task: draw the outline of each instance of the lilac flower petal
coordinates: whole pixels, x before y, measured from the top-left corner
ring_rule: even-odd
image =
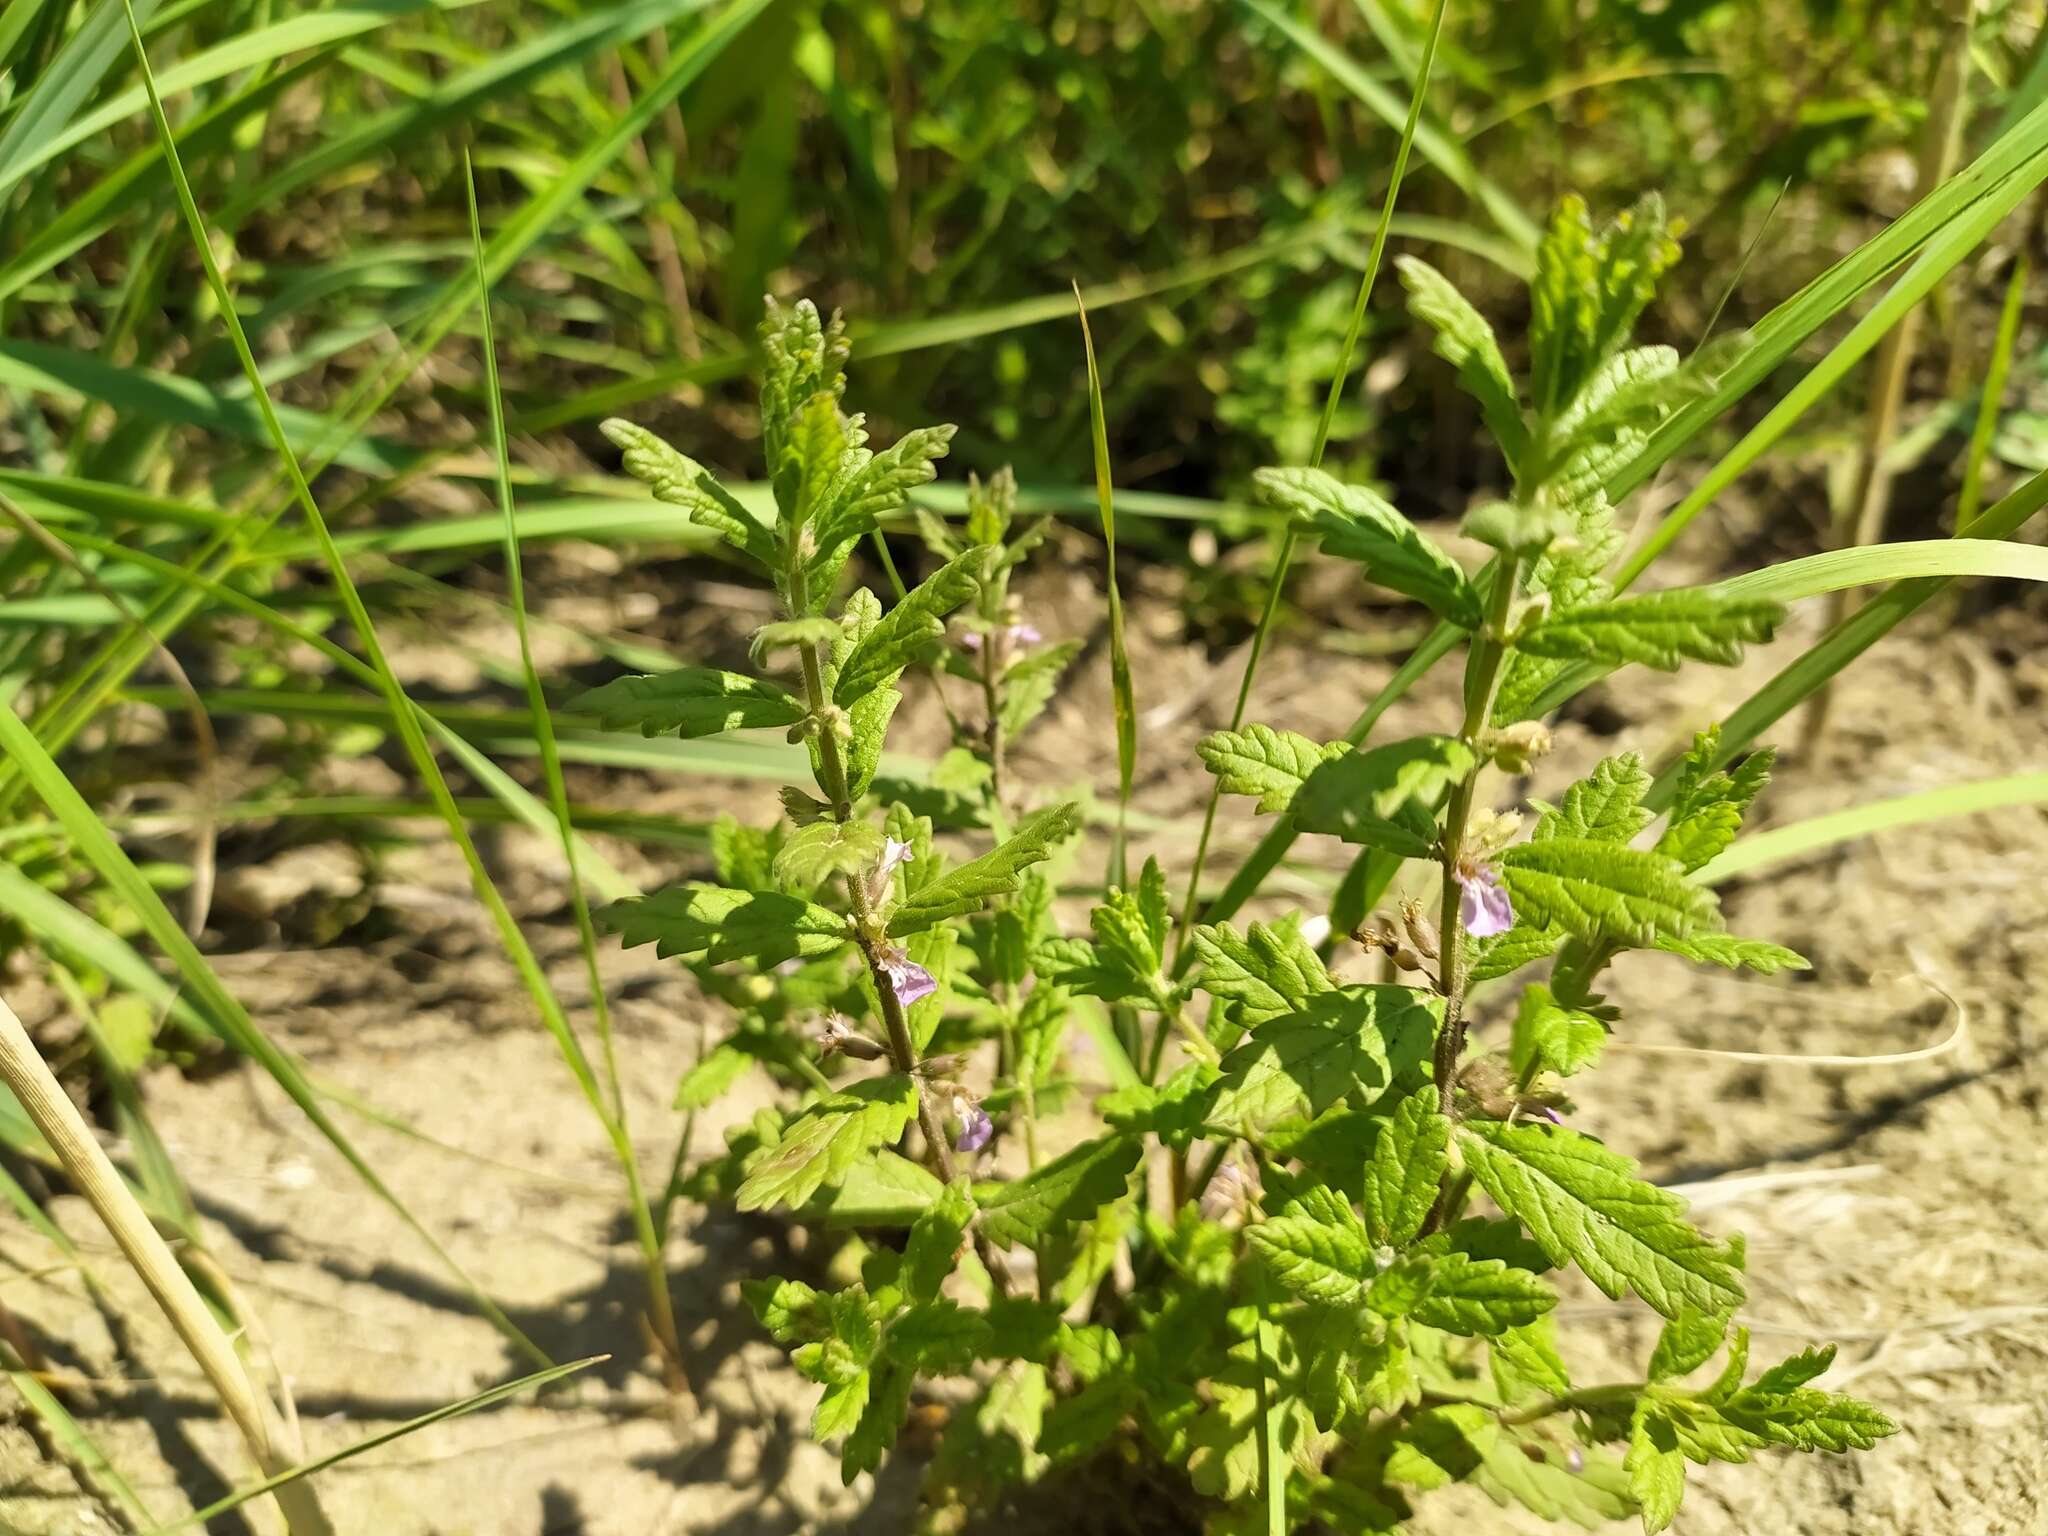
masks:
[[[890,837],[885,839],[885,845],[879,866],[880,875],[886,876],[902,864],[909,862],[913,859],[913,850],[911,844]]]
[[[956,1101],[961,1107],[960,1117],[961,1127],[955,1141],[956,1149],[965,1152],[976,1152],[987,1146],[993,1136],[994,1126],[991,1117],[978,1106],[964,1105],[964,1101]]]
[[[1007,637],[1013,649],[1020,649],[1039,644],[1042,639],[1041,632],[1034,626],[1028,623],[1019,623],[1008,626]]]
[[[1563,1126],[1565,1122],[1562,1116],[1555,1107],[1548,1106],[1539,1107],[1538,1113],[1543,1117],[1558,1126]]]
[[[1509,894],[1501,884],[1496,871],[1483,869],[1472,876],[1460,874],[1456,877],[1461,888],[1460,917],[1463,926],[1473,937],[1490,937],[1506,932],[1514,924],[1514,914]]]
[[[980,631],[970,630],[962,633],[958,636],[958,644],[964,650],[970,653],[979,653],[983,643],[983,637]]]
[[[890,982],[899,1004],[906,1008],[937,991],[937,983],[927,969],[904,957],[883,957],[882,967]]]

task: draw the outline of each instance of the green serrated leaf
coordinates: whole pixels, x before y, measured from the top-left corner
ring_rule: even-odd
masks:
[[[1297,1011],[1261,1022],[1224,1060],[1221,1089],[1211,1112],[1213,1122],[1226,1127],[1262,1126],[1292,1114],[1318,1115],[1354,1090],[1376,1095],[1394,1083],[1398,1064],[1421,1060],[1435,1032],[1439,1004],[1406,987],[1370,984],[1318,995]]]
[[[1769,641],[1786,614],[1783,605],[1768,600],[1724,598],[1703,590],[1672,590],[1619,598],[1555,613],[1516,636],[1515,647],[1525,654],[1556,660],[1582,660],[1613,666],[1636,663],[1671,672],[1687,659],[1730,666],[1741,659],[1743,644]]]
[[[710,849],[718,883],[729,888],[764,891],[772,885],[772,858],[781,827],[759,828],[745,826],[729,815],[721,815],[712,822],[709,835]]]
[[[897,1140],[916,1111],[917,1085],[907,1074],[894,1074],[858,1083],[815,1104],[784,1129],[781,1139],[751,1164],[735,1198],[741,1211],[802,1204],[823,1186],[837,1184],[862,1156]]]
[[[1676,1431],[1670,1421],[1657,1411],[1654,1400],[1647,1397],[1638,1402],[1631,1419],[1630,1442],[1624,1463],[1630,1493],[1640,1508],[1644,1531],[1650,1536],[1667,1528],[1675,1517],[1684,1493],[1685,1457],[1679,1448]]]
[[[773,868],[777,885],[810,890],[833,875],[863,873],[875,867],[883,850],[883,834],[873,824],[855,821],[841,822],[825,820],[802,827],[786,840],[776,855]]]
[[[1802,971],[1810,969],[1810,962],[1790,949],[1764,941],[1715,932],[1701,932],[1685,937],[1662,935],[1655,942],[1656,949],[1692,960],[1731,969],[1746,968],[1764,975],[1773,975],[1785,970]]]
[[[1639,755],[1633,752],[1602,760],[1591,774],[1569,786],[1556,810],[1541,817],[1532,835],[1532,841],[1543,841],[1557,836],[1626,845],[1654,819],[1642,803],[1653,782]]]
[[[1362,1302],[1378,1271],[1366,1235],[1355,1219],[1339,1223],[1321,1221],[1308,1216],[1279,1216],[1249,1226],[1246,1239],[1281,1286],[1311,1302],[1350,1307]]]
[[[1690,873],[1711,861],[1733,842],[1747,811],[1769,779],[1776,753],[1768,747],[1751,752],[1732,768],[1721,772],[1712,768],[1719,755],[1720,731],[1717,725],[1696,735],[1694,745],[1680,764],[1668,823],[1656,849],[1677,861]]]
[[[1716,908],[1710,891],[1688,882],[1675,862],[1657,853],[1580,838],[1558,836],[1510,847],[1501,857],[1501,871],[1519,917],[1537,926],[1558,928],[1591,942],[1615,941],[1650,946],[1663,934],[1682,938],[1713,922]]]
[[[1324,761],[1309,774],[1292,800],[1295,823],[1304,831],[1334,835],[1346,842],[1370,846],[1405,858],[1434,859],[1440,835],[1436,826],[1435,799],[1447,785],[1465,778],[1476,762],[1470,747],[1454,737],[1420,736],[1362,752],[1346,752]]]
[[[1002,674],[999,720],[1005,739],[1015,740],[1034,722],[1053,698],[1061,676],[1082,650],[1082,641],[1067,640],[1038,649],[1009,665]]]
[[[1298,468],[1261,468],[1252,477],[1258,499],[1301,521],[1329,554],[1359,562],[1369,580],[1423,603],[1441,618],[1468,630],[1481,623],[1481,604],[1461,566],[1380,496],[1363,486],[1342,482],[1320,469]]]
[[[1697,1369],[1719,1351],[1728,1328],[1728,1316],[1724,1313],[1707,1313],[1687,1308],[1665,1323],[1652,1354],[1647,1373],[1651,1383],[1679,1379]]]
[[[1241,730],[1215,732],[1200,740],[1196,751],[1209,771],[1217,777],[1219,793],[1257,796],[1257,811],[1264,813],[1286,810],[1308,775],[1325,762],[1351,752],[1348,742],[1319,744],[1295,732],[1252,723]]]
[[[1519,1079],[1530,1080],[1542,1072],[1567,1077],[1596,1065],[1606,1042],[1607,1027],[1598,1016],[1584,1009],[1559,1004],[1548,986],[1534,982],[1524,989],[1512,1033],[1509,1063]]]
[[[890,917],[889,932],[893,938],[915,933],[945,919],[976,911],[997,897],[1015,893],[1023,870],[1050,857],[1055,846],[1078,830],[1080,822],[1079,804],[1071,802],[1042,811],[1025,820],[1008,840],[989,852],[933,881],[906,898]]]
[[[974,546],[962,552],[916,587],[861,636],[840,667],[832,686],[832,701],[844,709],[877,690],[887,688],[925,647],[944,636],[944,618],[976,593],[992,551],[986,546]]]
[[[830,559],[847,544],[872,530],[904,505],[910,491],[930,482],[936,477],[936,462],[945,456],[956,430],[951,424],[910,430],[888,449],[867,456],[833,485],[829,499],[815,509],[810,522],[818,553],[814,558]]]
[[[828,1298],[809,1285],[788,1279],[772,1278],[762,1280],[742,1279],[742,1295],[762,1325],[778,1343],[787,1346],[823,1340],[833,1332],[832,1313]]]
[[[756,665],[761,665],[766,657],[778,650],[832,644],[841,635],[841,626],[837,621],[820,615],[772,622],[756,629],[749,640],[749,655]]]
[[[701,1109],[721,1098],[758,1059],[752,1054],[728,1043],[719,1045],[706,1054],[681,1076],[673,1106],[680,1110]]]
[[[1399,1104],[1375,1145],[1367,1166],[1361,1206],[1366,1229],[1375,1243],[1401,1248],[1412,1242],[1420,1232],[1436,1202],[1449,1158],[1450,1122],[1440,1111],[1434,1084],[1419,1089]]]
[[[916,1379],[914,1371],[890,1362],[876,1369],[866,1407],[841,1448],[841,1481],[849,1486],[859,1474],[877,1471],[888,1448],[893,1445],[906,1420]]]
[[[1227,924],[1198,926],[1192,933],[1192,944],[1200,965],[1200,986],[1214,997],[1236,1007],[1238,1022],[1249,1028],[1305,1007],[1311,999],[1335,988],[1322,961],[1301,936],[1298,925],[1252,923],[1243,937]]]
[[[828,1226],[862,1228],[911,1226],[919,1215],[940,1198],[945,1187],[929,1170],[891,1150],[883,1149],[854,1164],[835,1187],[821,1190],[806,1209],[821,1216]]]
[[[688,739],[748,728],[787,727],[802,719],[806,710],[798,699],[772,683],[738,674],[700,667],[686,667],[665,674],[625,676],[575,697],[568,706],[573,712],[591,714],[607,730],[635,729],[648,738],[673,731]]]
[[[1661,201],[1653,193],[1597,231],[1582,200],[1572,196],[1562,199],[1538,247],[1536,274],[1530,285],[1530,392],[1538,416],[1564,417],[1598,368],[1625,340],[1663,273],[1676,261],[1680,249],[1669,233]]]
[[[775,892],[732,890],[702,883],[669,888],[652,896],[613,903],[595,914],[600,925],[619,936],[627,948],[654,942],[661,957],[703,958],[710,965],[749,957],[768,967],[796,957],[812,957],[831,953],[852,938],[844,918],[812,903]]]
[[[1548,958],[1565,942],[1566,935],[1561,929],[1550,929],[1520,921],[1505,933],[1489,938],[1473,940],[1467,970],[1468,985],[1502,978],[1526,966]]]
[[[1467,1120],[1458,1129],[1457,1140],[1467,1167],[1497,1205],[1522,1223],[1554,1263],[1577,1265],[1605,1294],[1616,1298],[1629,1289],[1667,1318],[1677,1316],[1683,1307],[1725,1315],[1744,1298],[1740,1270],[1728,1246],[1704,1235],[1685,1220],[1680,1199],[1635,1177],[1633,1161],[1570,1129]]]
[[[1435,1260],[1429,1267],[1429,1287],[1410,1312],[1420,1323],[1458,1335],[1493,1335],[1533,1322],[1556,1306],[1556,1295],[1546,1283],[1532,1273],[1512,1268],[1497,1259],[1476,1260],[1454,1251]]]
[[[1006,1183],[978,1185],[974,1193],[982,1213],[981,1229],[995,1244],[1034,1246],[1069,1226],[1092,1217],[1099,1208],[1122,1195],[1130,1175],[1142,1157],[1142,1144],[1137,1138],[1115,1135],[1086,1142],[1021,1178]]]
[[[1537,1394],[1560,1396],[1572,1389],[1568,1373],[1556,1346],[1553,1321],[1547,1316],[1530,1323],[1505,1330],[1489,1339],[1489,1357],[1495,1381],[1505,1399],[1510,1401]]]
[[[692,522],[715,532],[765,570],[773,570],[779,560],[773,532],[719,485],[707,470],[648,431],[622,419],[612,418],[601,423],[600,431],[624,453],[623,466],[628,474],[648,485],[656,499],[684,508]]]
[[[1403,256],[1395,262],[1409,293],[1409,311],[1434,331],[1434,351],[1457,370],[1462,387],[1478,402],[1488,426],[1512,469],[1526,447],[1527,434],[1516,389],[1491,326],[1440,272],[1415,257]]]
[[[911,1305],[889,1326],[885,1343],[892,1356],[920,1373],[931,1375],[965,1374],[986,1351],[992,1334],[986,1316],[946,1300],[929,1300]]]
[[[854,1429],[868,1405],[871,1382],[871,1374],[863,1369],[846,1381],[827,1387],[815,1410],[811,1427],[812,1438],[821,1441],[834,1440]]]

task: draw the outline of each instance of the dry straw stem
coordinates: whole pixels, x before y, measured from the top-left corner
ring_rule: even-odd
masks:
[[[1607,1049],[1626,1052],[1686,1056],[1755,1064],[1818,1067],[1896,1066],[1934,1059],[1961,1048],[1969,1037],[1968,1010],[1953,994],[1920,970],[1914,978],[1942,997],[1954,1011],[1954,1023],[1946,1035],[1932,1045],[1899,1052],[1857,1055],[1843,1054],[1772,1053],[1625,1041],[1610,1041]],[[1916,964],[1925,966],[1916,955]]]
[[[227,1336],[221,1331],[196,1290],[49,1069],[18,1017],[0,998],[0,1080],[11,1089],[185,1344],[266,1477],[289,1470],[290,1463],[278,1448],[275,1410],[253,1387]],[[311,1485],[295,1482],[274,1490],[292,1536],[333,1536]]]

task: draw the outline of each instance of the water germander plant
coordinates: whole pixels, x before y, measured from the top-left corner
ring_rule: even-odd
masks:
[[[1434,733],[1366,747],[1256,723],[1206,737],[1199,751],[1220,792],[1358,852],[1337,912],[1177,924],[1160,864],[1088,882],[1081,802],[1036,804],[1005,751],[1042,710],[1078,646],[1044,637],[1010,597],[1010,577],[1045,529],[1020,518],[1008,476],[970,486],[964,523],[919,517],[937,569],[892,601],[843,582],[851,554],[933,476],[951,429],[913,431],[878,453],[844,403],[846,344],[808,303],[772,308],[763,329],[762,436],[775,516],[764,522],[695,463],[630,423],[608,423],[629,472],[723,538],[775,586],[784,615],[753,636],[753,674],[698,668],[610,682],[580,703],[608,725],[689,736],[773,726],[808,747],[811,782],[787,787],[774,826],[717,825],[712,877],[608,908],[611,930],[683,961],[732,1018],[724,1038],[682,1077],[680,1102],[698,1107],[764,1069],[784,1090],[691,1179],[692,1192],[839,1233],[839,1251],[810,1275],[749,1283],[751,1307],[819,1391],[812,1432],[838,1445],[848,1479],[879,1464],[923,1389],[952,1404],[925,1506],[936,1529],[1081,1469],[1174,1491],[1215,1530],[1393,1530],[1431,1490],[1464,1481],[1551,1519],[1672,1522],[1690,1463],[1868,1447],[1895,1427],[1879,1409],[1817,1387],[1829,1349],[1752,1367],[1741,1240],[1706,1233],[1623,1153],[1574,1127],[1567,1090],[1627,1023],[1601,997],[1602,973],[1623,950],[1767,973],[1806,964],[1782,946],[1729,933],[1698,870],[1733,841],[1771,763],[1708,730],[1659,778],[1634,754],[1611,757],[1545,802],[1520,793],[1550,745],[1544,716],[1586,683],[1620,667],[1731,663],[1783,618],[1776,601],[1707,587],[1618,595],[1609,580],[1620,540],[1603,486],[1669,414],[1712,387],[1717,356],[1630,343],[1634,324],[1679,246],[1654,201],[1600,228],[1568,201],[1540,242],[1520,379],[1480,313],[1427,264],[1401,262],[1411,309],[1474,398],[1507,464],[1512,493],[1465,520],[1491,558],[1467,569],[1373,490],[1303,467],[1261,471],[1258,492],[1305,538],[1430,611],[1465,654],[1463,697]],[[1612,1298],[1633,1296],[1664,1319],[1654,1350],[1629,1380],[1581,1381],[1550,1318],[1571,1270]],[[883,749],[907,678],[934,667],[967,684],[954,747],[918,784],[883,776]]]

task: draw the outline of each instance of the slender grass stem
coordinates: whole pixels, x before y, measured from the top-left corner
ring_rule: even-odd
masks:
[[[1436,0],[1387,190],[1336,367],[1317,424],[1308,466],[1320,468],[1349,376],[1385,250],[1401,185],[1419,121],[1449,0]],[[1234,732],[1242,726],[1262,657],[1276,619],[1299,537],[1291,520],[1282,532],[1258,620],[1243,667],[1228,728]],[[1222,793],[1220,780],[1211,787],[1174,942],[1174,961],[1177,966],[1198,911],[1200,885]]]

